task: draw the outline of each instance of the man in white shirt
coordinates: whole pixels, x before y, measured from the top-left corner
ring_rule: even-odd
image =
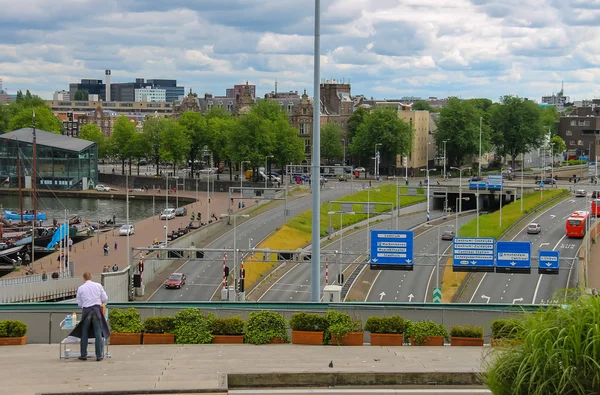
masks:
[[[78,304],[83,310],[81,321],[70,335],[80,337],[81,341],[80,346],[80,360],[87,360],[88,338],[95,337],[95,352],[97,361],[103,360],[103,338],[107,338],[111,335],[103,311],[103,307],[106,303],[108,299],[107,295],[101,284],[91,281],[92,277],[90,273],[87,272],[83,274],[84,284],[78,288],[76,299]]]

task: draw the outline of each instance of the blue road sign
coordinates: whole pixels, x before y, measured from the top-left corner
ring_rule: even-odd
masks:
[[[486,182],[484,181],[470,181],[469,184],[469,189],[474,190],[478,189],[481,190],[485,190],[486,188]]]
[[[504,241],[498,241],[496,245],[496,272],[499,273],[513,272],[522,273],[530,273],[531,265],[531,242],[523,241],[512,242]]]
[[[490,272],[494,271],[495,238],[459,238],[455,237],[453,241],[453,271],[458,272],[476,272],[474,271]]]
[[[498,190],[502,188],[503,184],[503,178],[502,174],[497,174],[499,175],[488,175],[488,189],[496,189]]]
[[[559,251],[544,250],[540,250],[538,260],[538,273],[547,274],[558,274],[559,268],[560,255]]]
[[[414,232],[404,230],[400,231],[388,230],[372,230],[370,235],[371,239],[371,246],[370,263],[371,269],[384,270],[388,269],[397,270],[413,270],[414,260]]]

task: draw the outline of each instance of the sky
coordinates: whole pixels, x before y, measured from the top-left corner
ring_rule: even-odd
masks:
[[[200,94],[224,95],[227,87],[246,82],[257,85],[257,94],[261,96],[273,90],[277,79],[279,91],[313,91],[314,0],[0,0],[0,78],[9,93],[27,89],[49,100],[55,90],[68,89],[68,84],[84,78],[104,79],[104,69],[112,69],[112,82],[132,81],[136,78],[177,79],[179,84]],[[350,81],[353,93],[381,99],[399,98],[404,96],[435,97],[486,97],[496,101],[503,95],[512,94],[541,101],[541,96],[559,92],[563,80],[571,100],[594,98],[600,85],[600,55],[594,41],[600,34],[600,0],[321,0],[321,78]]]

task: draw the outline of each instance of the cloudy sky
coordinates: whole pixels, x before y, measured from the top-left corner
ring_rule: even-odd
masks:
[[[68,84],[83,78],[104,78],[104,69],[112,69],[112,81],[129,82],[135,78],[175,78],[185,87],[199,93],[224,94],[226,88],[245,81],[256,84],[260,96],[273,90],[276,78],[280,90],[312,91],[312,72],[314,0],[0,0],[0,76],[9,92],[28,89],[46,98],[51,98],[53,90],[68,89]],[[541,96],[559,91],[562,79],[570,99],[592,98],[598,94],[600,55],[594,41],[600,35],[600,0],[322,0],[322,78],[351,81],[353,93],[380,98],[396,98],[409,95],[446,97],[450,95],[496,99],[503,94],[515,94],[539,100]]]

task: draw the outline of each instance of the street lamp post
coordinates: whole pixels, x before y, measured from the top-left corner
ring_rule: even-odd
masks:
[[[343,166],[346,166],[346,140],[344,137],[341,139],[343,143]]]
[[[265,188],[269,187],[267,186],[268,176],[267,172],[268,164],[268,158],[272,158],[275,156],[271,155],[267,155],[265,158],[265,173],[264,171],[265,177]]]
[[[443,148],[444,152],[443,157],[443,178],[445,179],[447,178],[446,169],[446,143],[450,140],[443,140],[443,144],[444,144]]]
[[[481,177],[481,170],[482,150],[482,121],[483,117],[480,117],[480,122],[479,141],[479,149],[478,168],[478,176]]]
[[[367,211],[367,243],[368,241],[367,250],[367,254],[369,253],[370,249],[370,238],[371,240],[370,233],[370,210],[371,212],[370,203],[370,188],[367,189],[368,194]],[[381,191],[378,189],[373,190],[377,192]]]
[[[377,143],[376,142],[374,151],[375,161],[375,176],[376,180],[379,180],[379,158],[377,154],[377,147],[382,145],[382,143]]]
[[[240,166],[240,199],[244,198],[243,197],[242,191],[243,185],[242,180],[243,182],[243,164],[246,163],[250,163],[250,161],[241,161]]]
[[[460,210],[462,213],[462,200],[463,202],[462,193],[462,171],[467,170],[466,168],[462,169],[457,167],[451,167],[451,169],[459,171],[459,196]],[[459,211],[459,206],[457,206],[457,211]]]
[[[168,172],[165,171],[166,179],[165,197],[166,201],[165,210],[165,221],[166,219],[165,226],[165,248],[168,244],[168,219],[169,221],[168,214],[168,210],[167,212],[168,206],[168,192],[169,188],[168,181]]]
[[[176,176],[175,177],[175,187],[176,203],[175,208],[177,209],[179,207],[178,204],[178,193],[179,189],[178,178],[180,177]]]
[[[343,259],[343,214],[354,215],[356,212],[345,212],[341,211],[337,212],[335,211],[328,212],[329,217],[334,214],[340,214],[340,229],[339,227],[340,235],[340,243],[338,267],[338,282],[341,286],[343,282],[342,277],[343,269],[342,271]]]
[[[459,213],[458,209],[456,210],[455,221],[455,237],[458,236],[458,221]],[[456,198],[456,207],[458,208],[460,202],[461,207],[462,205],[462,200],[467,201],[471,199],[468,197],[463,197],[465,198],[460,197],[458,198]]]
[[[520,208],[521,214],[523,211],[523,200],[524,176],[525,157],[525,153],[523,153],[522,156],[521,175],[521,195],[520,200],[521,200]]]
[[[234,268],[233,266],[234,273],[233,271],[234,285],[238,286],[237,285],[236,279],[237,277],[236,273],[237,271],[237,247],[236,249],[237,244],[236,223],[236,219],[239,217],[247,218],[250,216],[247,214],[221,214],[221,218],[228,217],[233,217],[233,250],[234,250],[233,254]],[[237,292],[237,286],[236,288],[236,294]]]
[[[423,171],[427,173],[427,211],[426,215],[427,219],[427,223],[429,223],[430,219],[430,171],[436,171],[436,167],[431,169],[421,169],[421,171]]]

